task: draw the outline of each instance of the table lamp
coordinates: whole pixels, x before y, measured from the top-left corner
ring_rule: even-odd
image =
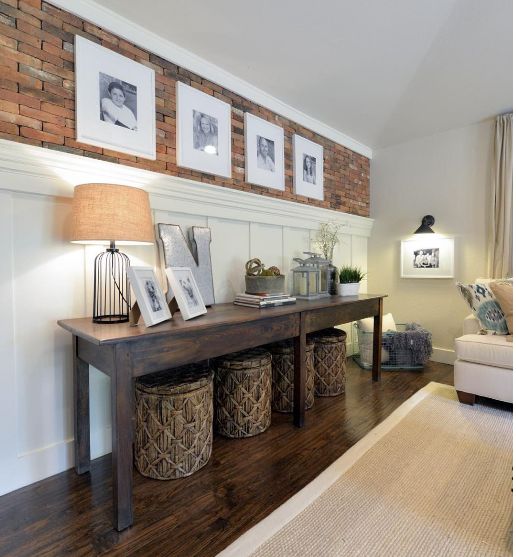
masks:
[[[110,244],[106,250],[95,257],[94,268],[93,323],[120,323],[129,321],[130,301],[130,289],[127,274],[130,259],[115,247],[115,242],[119,245],[152,245],[154,241],[154,232],[148,194],[144,190],[133,187],[110,184],[92,183],[75,186],[73,204],[73,216],[71,241],[75,243],[88,244]]]

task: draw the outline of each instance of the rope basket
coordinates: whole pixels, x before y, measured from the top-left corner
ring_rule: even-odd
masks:
[[[155,479],[166,480],[189,476],[204,466],[211,456],[213,435],[213,375],[206,363],[186,366],[142,377],[136,383],[135,391],[136,405],[135,466],[142,475]]]
[[[331,328],[318,331],[310,334],[309,337],[315,341],[314,357],[315,373],[315,392],[317,396],[336,396],[343,393],[345,389],[346,373],[346,332],[335,328]]]
[[[271,356],[269,352],[260,348],[250,350],[231,354],[215,360],[213,364],[215,371],[215,421],[217,432],[227,437],[234,438],[242,438],[249,437],[262,433],[271,425],[271,401],[272,383]]]
[[[294,347],[292,339],[270,345],[266,348],[271,352],[272,360],[272,380],[273,384],[272,395],[272,409],[279,412],[289,413],[293,412],[294,404]],[[314,351],[314,339],[306,338],[306,349],[305,353],[306,363],[306,398],[305,409],[311,409],[314,403],[315,386]]]

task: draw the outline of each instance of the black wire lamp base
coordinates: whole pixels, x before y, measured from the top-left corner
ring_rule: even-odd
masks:
[[[93,322],[110,324],[128,322],[130,309],[130,289],[127,271],[130,264],[129,258],[115,247],[115,242],[111,242],[109,248],[95,258],[94,267]]]

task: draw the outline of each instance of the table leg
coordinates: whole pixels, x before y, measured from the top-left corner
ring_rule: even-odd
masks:
[[[90,424],[89,401],[89,364],[80,359],[78,355],[78,337],[73,335],[73,381],[74,403],[74,437],[75,469],[78,474],[82,474],[90,471]]]
[[[373,346],[373,356],[372,377],[373,381],[381,381],[381,359],[382,337],[382,324],[383,304],[383,300],[381,297],[378,301],[378,314],[374,316]]]
[[[124,345],[117,345],[115,351],[115,369],[111,379],[112,419],[112,474],[114,525],[118,532],[132,525],[133,521],[132,488],[133,484],[132,478],[133,468],[133,400],[134,396],[133,387],[132,369],[129,348]]]
[[[306,337],[305,314],[300,312],[300,317],[299,336],[294,338],[294,425],[300,427],[304,427],[306,392],[306,377],[307,373],[306,366]]]

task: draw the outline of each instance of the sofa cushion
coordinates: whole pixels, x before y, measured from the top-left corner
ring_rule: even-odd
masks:
[[[500,334],[508,334],[508,329],[504,314],[492,291],[487,284],[463,284],[458,282],[457,287],[459,291],[468,305],[480,322],[481,326],[488,331],[493,331]]]
[[[503,368],[512,369],[513,365],[513,343],[507,341],[507,337],[502,335],[478,335],[468,334],[455,339],[455,347],[456,357],[461,360]]]
[[[509,333],[512,334],[513,330],[513,287],[512,283],[505,283],[496,281],[489,285],[498,302],[505,316]]]

